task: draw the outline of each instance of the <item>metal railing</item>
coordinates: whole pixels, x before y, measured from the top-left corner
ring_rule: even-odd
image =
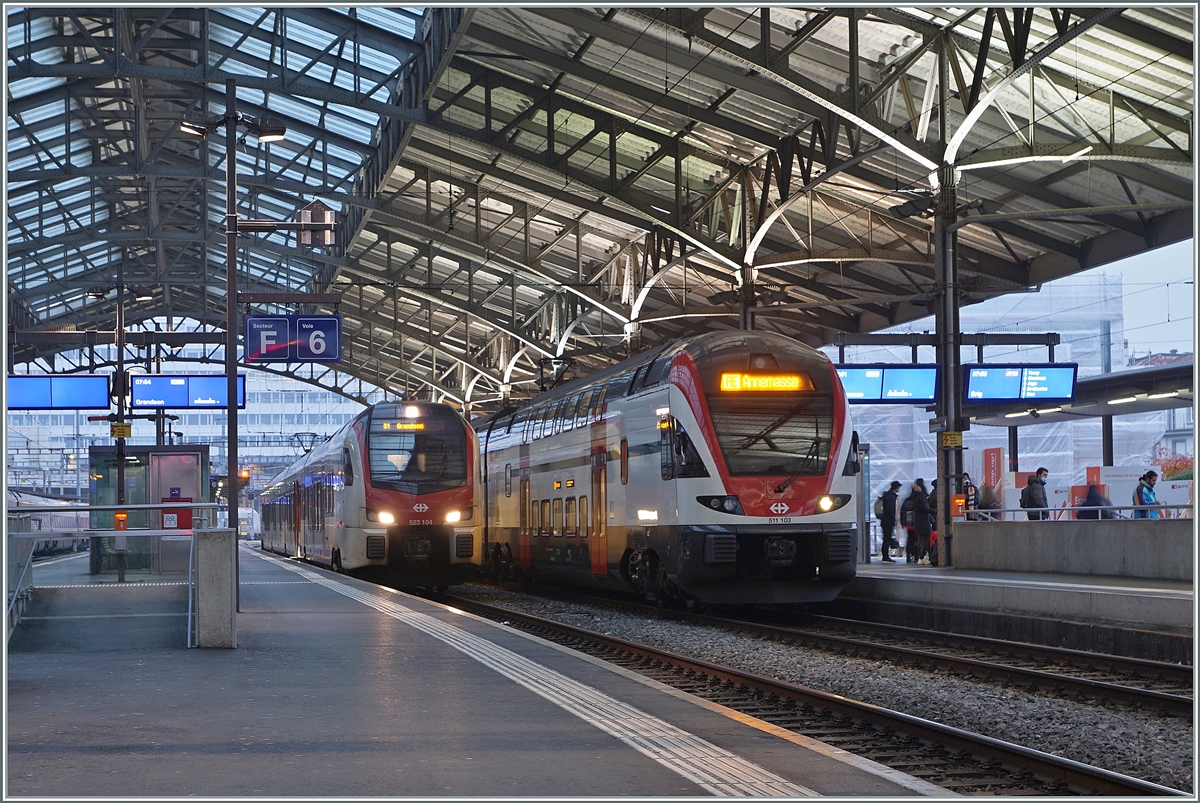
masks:
[[[17,603],[29,596],[32,580],[30,570],[38,541],[81,538],[142,537],[188,537],[190,541],[188,565],[188,611],[187,644],[189,648],[194,646],[195,590],[195,535],[197,531],[210,529],[208,511],[220,508],[219,503],[199,502],[166,502],[153,504],[77,506],[50,506],[22,505],[7,514],[6,535],[9,540],[9,595],[6,608],[9,637],[19,621]],[[187,508],[199,513],[191,528],[131,528],[123,530],[86,528],[75,530],[32,530],[32,518],[38,514],[86,514],[103,511],[176,510]],[[15,566],[11,561],[14,555],[18,558]],[[13,619],[14,610],[18,615],[17,620]],[[28,544],[27,554],[23,547]]]
[[[1015,508],[975,509],[954,517],[954,521],[1014,521],[1037,520],[1028,518],[1030,514],[1039,513],[1046,514],[1042,521],[1102,521],[1120,519],[1128,520],[1137,519],[1192,519],[1194,514],[1194,504],[1157,504],[1151,505],[1070,506],[1051,508]],[[1157,516],[1136,516],[1138,512],[1153,512],[1158,512]],[[1080,512],[1095,513],[1095,518],[1089,516],[1082,518],[1078,517]]]

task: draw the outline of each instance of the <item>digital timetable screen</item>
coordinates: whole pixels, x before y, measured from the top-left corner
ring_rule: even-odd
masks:
[[[8,375],[6,397],[8,409],[48,410],[53,409],[109,409],[109,375],[24,375]]]
[[[1073,400],[1078,366],[1072,363],[1055,363],[1057,364],[975,365],[964,366],[964,389],[965,401],[976,403],[1021,400],[1044,402],[1068,402]]]
[[[133,375],[131,381],[131,409],[198,409],[227,407],[227,378],[221,374],[198,375],[179,375],[160,374],[156,375]],[[245,408],[245,375],[239,374],[237,378],[238,386],[238,408]]]
[[[939,366],[935,365],[836,365],[835,367],[850,404],[926,404],[936,401],[938,393]]]

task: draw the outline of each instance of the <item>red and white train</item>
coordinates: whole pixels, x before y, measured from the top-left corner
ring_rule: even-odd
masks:
[[[271,480],[261,497],[262,549],[395,585],[438,588],[466,580],[478,571],[481,551],[470,532],[455,532],[456,523],[471,516],[478,445],[474,431],[452,406],[427,402],[375,404]]]
[[[788,338],[763,332],[727,331],[682,339],[541,395],[527,405],[472,422],[480,439],[478,507],[472,529],[484,549],[483,567],[497,577],[532,577],[632,592],[650,599],[709,604],[796,603],[831,600],[855,576],[857,533],[854,497],[858,466],[847,401],[833,365],[824,354]]]

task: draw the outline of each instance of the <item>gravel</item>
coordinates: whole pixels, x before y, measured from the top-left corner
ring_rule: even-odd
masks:
[[[1191,793],[1193,788],[1194,728],[1188,720],[1132,710],[1119,710],[1067,700],[1048,698],[1018,690],[897,665],[889,661],[850,657],[728,633],[715,628],[657,619],[576,604],[528,597],[523,594],[468,584],[452,589],[462,596],[742,670],[878,705]]]

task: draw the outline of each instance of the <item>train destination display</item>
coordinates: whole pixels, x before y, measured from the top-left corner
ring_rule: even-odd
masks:
[[[939,367],[933,364],[901,365],[856,365],[847,364],[835,366],[846,393],[848,401],[852,404],[919,404],[927,404],[936,401],[938,390]]]
[[[966,402],[977,403],[1022,400],[1045,402],[1068,402],[1074,399],[1077,365],[1072,363],[1055,363],[1051,364],[1014,364],[1008,365],[984,364],[964,366],[964,393]]]
[[[15,375],[7,375],[7,409],[45,410],[58,409],[109,409],[109,375]]]
[[[179,375],[161,374],[157,375],[133,375],[131,385],[131,408],[171,409],[206,409],[227,407],[227,376],[220,374],[194,375]],[[245,375],[239,374],[237,378],[238,386],[238,408],[245,408]]]

